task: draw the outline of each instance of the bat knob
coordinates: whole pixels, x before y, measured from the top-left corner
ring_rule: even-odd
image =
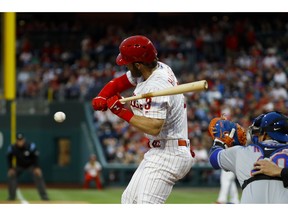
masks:
[[[123,96],[119,96],[122,98],[120,99],[119,100],[121,104],[125,104],[126,102],[121,99],[125,99],[124,98]]]

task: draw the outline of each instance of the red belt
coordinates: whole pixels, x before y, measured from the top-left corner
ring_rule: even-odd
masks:
[[[187,148],[187,141],[185,140],[178,140],[178,146],[186,146]]]
[[[161,140],[156,140],[150,141],[150,139],[147,143],[148,148],[152,148],[152,147],[156,148],[161,147]],[[188,144],[186,140],[177,140],[178,142],[178,146],[186,146],[187,148]]]

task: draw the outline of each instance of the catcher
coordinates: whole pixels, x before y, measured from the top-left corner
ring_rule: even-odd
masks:
[[[262,174],[253,176],[253,173],[258,171],[254,169],[254,163],[262,159],[268,159],[279,165],[278,163],[282,163],[281,166],[288,167],[288,117],[278,112],[273,111],[265,114],[255,119],[250,129],[252,137],[253,143],[246,146],[246,132],[239,124],[229,121],[223,117],[212,119],[209,125],[209,132],[214,141],[209,153],[209,159],[212,166],[216,169],[220,169],[221,168],[227,171],[232,171],[236,176],[243,190],[240,203],[288,203],[288,190],[284,186],[281,177],[273,177]],[[255,123],[259,124],[259,127],[255,127]]]

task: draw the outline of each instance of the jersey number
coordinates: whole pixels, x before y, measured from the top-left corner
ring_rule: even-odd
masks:
[[[146,98],[146,103],[144,107],[146,110],[150,109],[152,100],[151,98]]]
[[[271,160],[280,167],[282,168],[287,167],[288,167],[288,153],[282,152],[278,152],[280,153],[277,153],[272,156],[271,155]]]
[[[279,166],[279,167],[284,168],[288,167],[288,153],[286,152],[279,152],[275,154],[270,157],[270,160]],[[254,171],[258,171],[254,169],[250,171],[252,172],[250,173],[256,172]],[[262,156],[257,160],[263,159],[263,156]]]

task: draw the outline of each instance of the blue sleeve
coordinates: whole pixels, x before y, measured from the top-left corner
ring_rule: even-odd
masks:
[[[30,151],[35,151],[36,149],[36,144],[35,143],[31,143],[30,147]]]
[[[33,161],[33,165],[35,166],[39,166],[39,162],[38,157],[39,157],[39,153],[37,149],[36,144],[32,142],[30,145],[29,152],[30,150],[31,156],[31,161]]]
[[[209,155],[209,161],[213,168],[215,169],[219,169],[221,168],[219,163],[218,158],[219,153],[224,149],[222,148],[214,145],[210,150]]]
[[[10,144],[7,149],[7,154],[13,153],[12,152],[12,146]]]

